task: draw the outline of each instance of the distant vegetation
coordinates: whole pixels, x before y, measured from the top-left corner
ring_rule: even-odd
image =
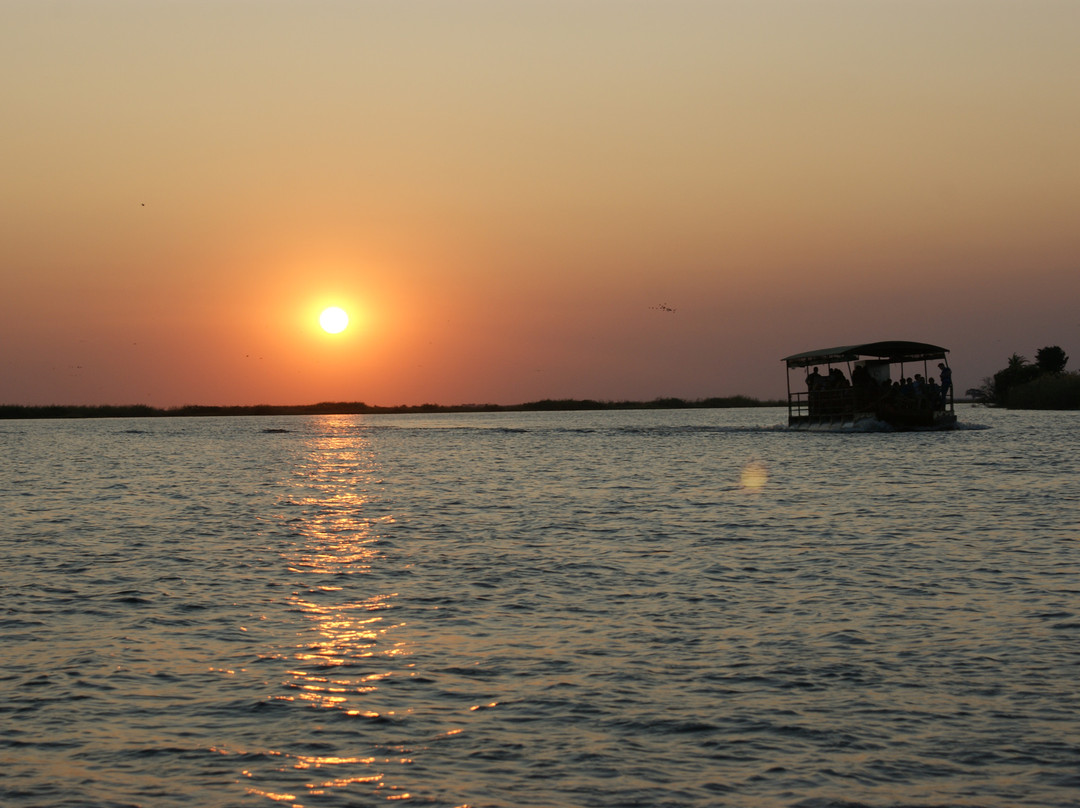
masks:
[[[470,404],[448,406],[431,404],[391,406],[375,406],[357,402],[324,402],[316,404],[291,406],[286,405],[222,406],[193,405],[171,408],[155,408],[145,405],[115,406],[82,406],[52,405],[42,406],[0,405],[0,419],[35,418],[189,417],[194,416],[232,416],[342,414],[395,414],[428,413],[570,411],[624,409],[736,408],[743,407],[786,406],[785,402],[760,400],[744,396],[716,397],[694,400],[675,398],[662,398],[647,402],[580,400],[575,399],[545,400],[516,405]]]
[[[982,382],[982,386],[966,391],[973,399],[997,406],[1018,409],[1080,409],[1080,373],[1064,371],[1069,357],[1059,346],[1047,346],[1037,351],[1035,363],[1031,363],[1023,356],[1014,353],[1008,360],[1007,366]]]

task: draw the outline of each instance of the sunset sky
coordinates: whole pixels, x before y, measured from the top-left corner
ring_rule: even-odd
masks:
[[[1060,344],[1080,369],[1080,7],[1076,0],[748,0],[741,2],[558,0],[295,0],[1,0],[0,22],[0,404],[296,404],[344,400],[381,404],[517,403],[545,398],[635,399],[785,394],[783,356],[813,348],[884,339],[908,339],[945,345],[961,392],[1005,365],[1008,355]],[[335,336],[319,328],[319,312],[333,304],[349,312],[350,327]]]

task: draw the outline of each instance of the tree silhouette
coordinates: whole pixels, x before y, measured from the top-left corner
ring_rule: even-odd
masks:
[[[980,386],[968,389],[965,395],[974,401],[984,403],[993,402],[997,400],[993,377],[985,377]]]
[[[993,375],[993,391],[996,402],[1000,404],[1007,404],[1008,394],[1010,389],[1032,381],[1039,375],[1041,369],[1036,365],[1030,364],[1026,358],[1015,353],[1008,358],[1008,367]]]
[[[983,389],[990,400],[999,405],[1026,408],[1077,408],[1080,404],[1080,374],[1071,374],[1063,372],[1069,356],[1058,346],[1047,346],[1037,350],[1035,363],[1029,362],[1025,357],[1015,353],[1009,357],[1007,367],[999,371],[990,379],[984,380]]]
[[[1038,367],[1042,372],[1053,373],[1062,373],[1067,362],[1068,358],[1063,349],[1058,346],[1047,346],[1036,351],[1036,363]]]
[[[1028,360],[1024,356],[1014,353],[1008,359],[1007,371],[1015,373],[1021,371],[1028,366]]]

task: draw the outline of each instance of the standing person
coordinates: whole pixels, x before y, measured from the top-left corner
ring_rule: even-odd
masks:
[[[951,369],[943,363],[939,363],[938,366],[940,373],[940,392],[942,407],[948,402],[948,396],[952,387],[951,374]]]
[[[814,367],[813,372],[807,376],[806,382],[808,387],[807,404],[807,411],[810,416],[817,416],[820,405],[818,398],[819,398],[819,392],[823,386],[824,380],[819,371],[819,367]]]

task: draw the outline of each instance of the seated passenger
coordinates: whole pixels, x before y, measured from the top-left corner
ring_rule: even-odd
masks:
[[[934,407],[938,406],[941,402],[941,390],[932,376],[926,381],[925,392],[926,397]]]

